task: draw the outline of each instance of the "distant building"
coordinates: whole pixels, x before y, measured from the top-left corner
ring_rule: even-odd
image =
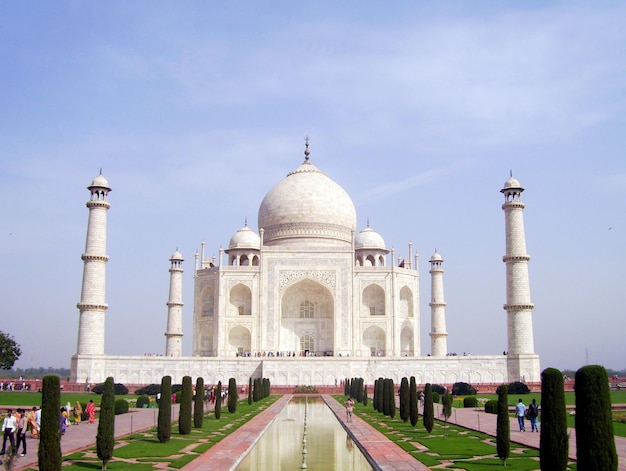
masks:
[[[443,287],[443,259],[437,251],[431,258],[431,350],[425,357],[421,352],[418,259],[409,243],[409,257],[394,264],[397,255],[386,247],[384,239],[368,225],[357,234],[355,207],[347,192],[310,162],[307,142],[304,162],[269,191],[259,207],[257,233],[246,224],[231,237],[228,249],[220,251],[219,260],[205,258],[204,243],[201,254],[196,253],[194,270],[193,357],[182,357],[182,254],[176,250],[171,259],[165,356],[111,356],[104,353],[106,237],[106,215],[110,206],[108,181],[100,174],[90,185],[89,217],[81,298],[77,354],[72,357],[72,381],[99,382],[110,376],[123,383],[157,383],[166,374],[179,383],[184,375],[202,376],[208,384],[233,377],[244,383],[251,377],[268,377],[273,385],[332,384],[344,378],[363,377],[369,384],[379,377],[390,377],[398,381],[404,376],[415,376],[418,383],[498,383],[517,380],[540,381],[539,358],[534,352],[528,266],[524,237],[522,188],[512,176],[504,185],[505,204],[507,296],[508,355],[448,356]]]

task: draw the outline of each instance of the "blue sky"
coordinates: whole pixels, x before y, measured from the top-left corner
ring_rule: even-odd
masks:
[[[369,222],[402,257],[407,255],[409,240],[420,255],[422,354],[430,351],[429,259],[436,248],[443,257],[449,352],[496,355],[506,349],[504,226],[501,189],[511,170],[524,187],[525,217],[536,349],[544,367],[577,368],[588,362],[625,369],[626,280],[626,137],[626,5],[622,2],[173,2],[5,2],[0,5],[0,294],[4,305],[0,329],[13,335],[24,351],[16,366],[67,366],[75,350],[87,215],[88,186],[101,167],[111,186],[108,237],[106,353],[113,354],[163,353],[165,344],[170,255],[177,247],[184,254],[184,354],[191,354],[194,253],[205,239],[208,255],[217,254],[246,220],[254,230],[262,196],[303,161],[304,137],[310,135],[311,161],[349,192],[357,209],[359,231]]]

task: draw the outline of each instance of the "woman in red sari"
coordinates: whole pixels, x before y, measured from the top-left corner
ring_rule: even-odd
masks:
[[[90,401],[85,408],[85,412],[88,414],[89,418],[89,423],[94,423],[95,421],[95,406],[92,399]]]

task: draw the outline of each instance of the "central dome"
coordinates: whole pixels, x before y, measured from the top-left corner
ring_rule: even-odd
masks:
[[[282,245],[301,244],[306,241],[316,245],[350,245],[356,225],[356,212],[353,202],[344,189],[309,162],[308,155],[303,164],[276,185],[267,193],[260,206],[258,216],[259,230],[264,229],[263,245]]]

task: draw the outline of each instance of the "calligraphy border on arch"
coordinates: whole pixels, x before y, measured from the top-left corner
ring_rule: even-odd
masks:
[[[286,270],[284,271],[280,271],[279,276],[279,287],[281,291],[292,284],[301,280],[307,278],[320,282],[326,286],[335,294],[336,282],[336,275],[334,271],[304,270]]]

